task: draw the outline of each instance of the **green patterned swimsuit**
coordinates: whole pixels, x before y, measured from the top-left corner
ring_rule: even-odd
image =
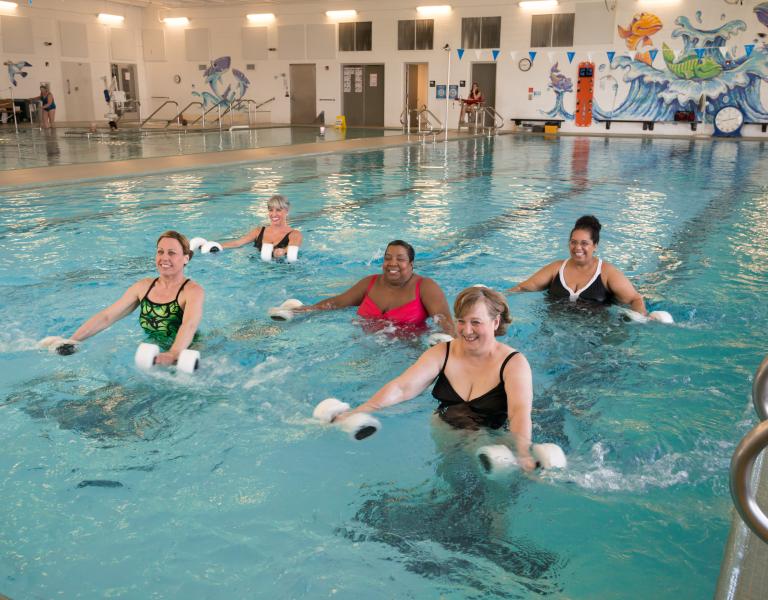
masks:
[[[187,278],[179,289],[175,299],[167,303],[155,303],[147,297],[159,278],[155,278],[140,303],[139,323],[150,338],[166,349],[171,346],[182,323],[184,312],[178,301],[178,297],[189,280]]]

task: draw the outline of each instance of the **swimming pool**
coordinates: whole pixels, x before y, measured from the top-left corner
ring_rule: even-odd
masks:
[[[0,170],[135,159],[280,146],[401,134],[402,130],[359,128],[351,128],[343,130],[327,127],[323,136],[319,135],[319,127],[273,126],[245,130],[223,131],[180,131],[149,129],[123,129],[112,133],[101,130],[96,134],[88,134],[86,129],[57,129],[53,131],[42,131],[35,129],[21,129],[17,136],[12,129],[0,129]]]
[[[768,179],[762,142],[506,137],[304,158],[203,171],[5,192],[0,210],[2,304],[0,422],[4,438],[0,550],[1,592],[13,598],[169,597],[502,598],[699,598],[712,596],[730,520],[727,468],[733,448],[755,420],[749,403],[750,375],[765,353]],[[526,354],[534,372],[534,437],[559,443],[570,457],[568,471],[534,477],[486,478],[472,456],[484,439],[432,426],[434,403],[429,393],[381,414],[382,431],[362,443],[310,421],[313,406],[328,395],[361,402],[420,355],[423,342],[363,333],[352,311],[316,314],[282,325],[267,320],[266,309],[291,296],[310,302],[338,292],[379,268],[386,241],[399,236],[416,246],[416,271],[438,280],[451,301],[469,283],[505,288],[567,252],[566,239],[577,216],[594,212],[604,223],[599,253],[627,273],[655,307],[672,312],[677,326],[626,323],[616,309],[586,313],[546,302],[539,293],[509,298],[515,320],[504,340]],[[236,235],[264,219],[264,198],[278,190],[293,200],[292,223],[306,235],[300,263],[264,265],[249,248],[194,258],[187,273],[206,287],[202,370],[189,379],[168,371],[136,372],[132,351],[142,339],[134,315],[88,341],[79,354],[63,358],[34,350],[34,339],[70,332],[86,317],[118,297],[129,283],[152,273],[154,240],[167,227],[216,240]]]

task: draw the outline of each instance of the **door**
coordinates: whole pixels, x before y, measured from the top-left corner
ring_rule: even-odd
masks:
[[[316,68],[315,64],[290,64],[290,90],[291,124],[312,124],[316,118]]]
[[[342,69],[343,101],[343,111],[348,126],[360,126],[383,127],[384,123],[384,65],[344,65]]]
[[[496,104],[496,62],[490,63],[472,63],[472,75],[470,85],[476,81],[484,97],[484,105],[495,108]],[[493,121],[491,117],[486,117],[486,125],[491,125]]]
[[[111,68],[112,76],[117,85],[117,89],[125,93],[125,101],[121,106],[117,106],[118,114],[129,119],[138,119],[138,114],[137,110],[139,95],[137,73],[137,68],[135,64],[126,64],[112,63]]]
[[[415,111],[427,104],[428,74],[427,63],[413,63],[411,64],[406,64],[405,84],[405,93],[404,106],[409,116],[411,128],[418,128],[418,116]]]
[[[62,62],[63,90],[62,89],[67,121],[75,121],[88,122],[92,121],[94,116],[93,103],[93,93],[91,81],[91,68],[89,63],[71,62]]]

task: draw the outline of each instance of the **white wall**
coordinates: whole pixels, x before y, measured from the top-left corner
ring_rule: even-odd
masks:
[[[404,62],[428,62],[429,79],[446,84],[449,53],[441,49],[447,43],[451,48],[451,84],[470,79],[471,62],[492,60],[490,49],[480,51],[480,58],[469,48],[460,62],[454,50],[461,45],[461,18],[471,16],[502,16],[502,36],[497,71],[497,111],[506,117],[543,118],[541,111],[552,108],[555,94],[547,88],[551,63],[557,61],[562,72],[576,81],[577,64],[589,55],[598,66],[607,62],[606,51],[627,52],[626,42],[617,35],[617,24],[627,28],[634,14],[645,10],[660,16],[665,26],[652,40],[658,49],[664,41],[679,52],[680,40],[671,37],[676,16],[685,15],[702,30],[718,27],[726,20],[740,17],[747,25],[747,31],[728,42],[736,46],[751,43],[764,28],[755,17],[752,6],[731,5],[710,0],[685,0],[671,5],[621,1],[609,17],[613,43],[576,46],[572,48],[539,49],[532,69],[525,74],[517,68],[519,59],[528,55],[531,13],[520,9],[515,2],[490,5],[480,1],[454,4],[451,15],[435,17],[434,51],[397,51],[397,20],[419,18],[411,2],[393,0],[384,6],[378,1],[353,2],[359,12],[356,20],[373,22],[373,52],[338,52],[334,60],[279,60],[279,52],[269,52],[266,60],[245,60],[242,56],[240,29],[249,25],[244,15],[249,12],[275,12],[276,20],[268,26],[268,47],[278,48],[278,25],[329,23],[323,4],[252,5],[248,7],[202,8],[168,11],[85,0],[36,0],[31,8],[23,2],[13,14],[34,20],[35,53],[31,56],[2,55],[3,61],[25,59],[33,64],[28,78],[20,82],[16,95],[35,96],[39,80],[50,81],[60,109],[57,120],[66,120],[66,109],[60,101],[62,87],[60,63],[63,58],[57,52],[58,20],[87,22],[89,55],[93,78],[94,119],[101,119],[106,109],[99,77],[107,75],[110,60],[109,27],[96,22],[96,13],[107,11],[127,17],[121,27],[134,30],[142,108],[144,116],[168,96],[183,105],[194,99],[191,92],[208,89],[197,66],[205,61],[186,61],[184,28],[167,27],[160,22],[161,16],[189,16],[191,28],[208,28],[210,33],[209,59],[231,55],[232,67],[243,71],[252,82],[246,97],[259,101],[273,96],[271,121],[288,123],[290,116],[289,98],[285,97],[281,73],[288,75],[290,63],[315,63],[317,67],[317,112],[324,110],[328,121],[341,112],[341,65],[353,63],[385,64],[385,125],[398,127],[404,92]],[[157,28],[165,30],[165,61],[144,61],[141,30]],[[443,119],[446,102],[436,100],[434,87],[429,92],[429,109]],[[685,125],[657,124],[656,133],[691,134]],[[603,107],[610,106],[613,93],[595,84],[595,96]],[[560,6],[543,12],[575,12],[576,1],[561,1]],[[458,118],[459,104],[449,103],[449,125],[454,128]],[[638,124],[614,124],[611,132],[640,131]],[[574,112],[575,93],[565,95],[565,109]],[[612,72],[620,83],[619,98],[627,92],[619,71]],[[570,49],[578,53],[570,65],[565,54]],[[702,10],[702,22],[694,21],[696,10]],[[565,123],[564,130],[580,130],[571,123]],[[663,63],[660,51],[654,64],[659,68]],[[246,71],[246,63],[256,64],[256,71]],[[529,99],[528,88],[542,93]],[[593,131],[604,131],[604,125],[594,124]],[[181,75],[181,84],[174,83],[174,75]],[[45,46],[44,41],[54,41],[54,46]]]

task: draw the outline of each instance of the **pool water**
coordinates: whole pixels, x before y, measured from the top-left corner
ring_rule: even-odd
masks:
[[[135,159],[280,146],[402,134],[402,130],[392,130],[361,128],[337,129],[330,126],[326,127],[324,134],[320,135],[319,127],[276,126],[242,130],[191,131],[121,129],[115,132],[100,131],[95,134],[88,134],[86,129],[58,129],[51,131],[43,131],[36,129],[20,129],[17,135],[11,127],[0,128],[0,170]]]
[[[730,519],[727,469],[734,446],[755,421],[749,402],[751,375],[765,353],[768,203],[767,151],[761,142],[505,137],[304,158],[203,171],[5,192],[0,207],[1,364],[0,403],[2,502],[0,509],[0,592],[14,598],[326,598],[704,598],[714,591]],[[655,308],[672,312],[676,325],[628,323],[618,309],[590,310],[550,302],[537,293],[509,297],[515,321],[503,341],[524,352],[534,371],[534,438],[562,445],[570,460],[567,471],[488,478],[475,462],[474,451],[499,435],[448,430],[432,419],[435,403],[429,392],[381,413],[382,431],[361,443],[311,420],[313,406],[328,395],[359,403],[413,362],[424,349],[423,340],[363,332],[352,310],[309,315],[281,325],[266,318],[266,309],[292,296],[310,303],[342,291],[364,275],[379,271],[386,241],[401,237],[416,246],[416,272],[436,279],[450,299],[470,283],[507,288],[566,252],[570,227],[581,214],[596,214],[604,224],[599,254],[623,270]],[[48,335],[69,335],[85,318],[118,298],[130,283],[153,273],[154,239],[168,227],[212,239],[233,238],[266,219],[265,198],[278,190],[292,201],[291,222],[306,240],[298,264],[262,263],[251,247],[193,258],[186,272],[206,288],[201,370],[191,377],[161,368],[145,374],[133,366],[133,351],[143,339],[134,314],[83,344],[80,352],[65,358],[34,349],[34,341]]]

